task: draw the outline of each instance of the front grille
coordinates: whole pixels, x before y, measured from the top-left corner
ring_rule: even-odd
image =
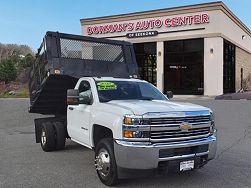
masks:
[[[211,125],[210,116],[191,116],[189,117],[177,117],[155,118],[150,118],[151,126],[151,135],[150,133],[151,142],[156,143],[170,142],[183,141],[202,138],[207,137],[210,135],[210,127]],[[181,130],[180,125],[185,122],[188,123],[193,127],[187,130]]]
[[[178,130],[180,128],[177,128],[177,130],[156,131],[151,131],[151,140],[155,142],[160,142],[164,140],[167,141],[185,140],[191,139],[195,138],[208,136],[208,135],[210,132],[210,127],[207,127],[203,128],[194,128],[189,130],[185,132]]]
[[[192,117],[175,117],[159,118],[152,118],[150,119],[151,125],[170,124],[179,124],[183,122],[187,122],[193,124],[206,122],[210,121],[210,116],[194,116]]]

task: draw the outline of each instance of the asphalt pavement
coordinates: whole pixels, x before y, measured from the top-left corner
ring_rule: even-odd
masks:
[[[40,116],[28,113],[29,99],[0,99],[0,188],[14,188],[18,187],[29,188],[65,187],[69,188],[76,187],[105,187],[99,180],[95,171],[93,161],[94,155],[93,151],[75,143],[67,139],[66,150],[44,153],[39,144],[35,144],[34,126],[33,119]],[[225,101],[203,100],[188,101],[210,107],[215,113],[215,120],[218,131],[218,146],[217,157],[201,169],[182,173],[170,173],[142,178],[122,180],[118,186],[119,187],[166,187],[170,188],[174,187],[197,188],[212,187],[216,188],[220,187],[233,188],[251,188],[251,101]]]

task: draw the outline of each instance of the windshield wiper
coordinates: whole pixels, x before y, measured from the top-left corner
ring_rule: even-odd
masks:
[[[113,100],[102,100],[102,103],[104,103],[112,101]]]
[[[154,100],[154,98],[148,97],[141,97],[143,98],[139,98],[139,100],[149,100],[150,101]]]

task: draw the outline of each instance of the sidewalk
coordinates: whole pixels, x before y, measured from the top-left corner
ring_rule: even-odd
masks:
[[[235,93],[226,94],[222,95],[216,97],[216,100],[251,100],[251,92],[249,91],[250,92]]]
[[[174,95],[172,99],[173,100],[214,100],[215,96],[211,96],[197,95]]]

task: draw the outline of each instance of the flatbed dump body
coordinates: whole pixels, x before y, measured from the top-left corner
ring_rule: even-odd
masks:
[[[47,32],[40,47],[36,56],[36,60],[33,65],[30,74],[29,91],[30,89],[30,107],[29,112],[34,113],[60,115],[66,113],[66,99],[67,89],[73,89],[78,79],[82,77],[112,77],[123,78],[138,77],[138,69],[132,44],[128,42],[89,37],[67,34],[56,32]]]

